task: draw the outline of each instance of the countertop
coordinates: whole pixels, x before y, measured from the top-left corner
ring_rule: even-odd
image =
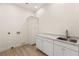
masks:
[[[73,45],[78,46],[79,46],[79,39],[73,38],[74,39],[78,40],[77,41],[77,43],[75,43],[67,41],[57,39],[59,36],[60,38],[60,36],[52,34],[46,33],[41,33],[37,35],[37,36],[46,38],[52,40],[61,42]]]

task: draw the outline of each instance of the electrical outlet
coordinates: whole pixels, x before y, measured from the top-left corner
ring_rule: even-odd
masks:
[[[13,45],[11,48],[12,49],[14,49]]]

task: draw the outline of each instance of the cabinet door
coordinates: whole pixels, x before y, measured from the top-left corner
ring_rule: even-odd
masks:
[[[36,47],[41,50],[42,50],[42,45],[43,43],[41,39],[39,38],[37,38],[36,41]]]
[[[64,52],[64,56],[78,56],[78,52],[67,48],[65,48]]]
[[[54,56],[63,56],[64,54],[63,50],[64,50],[62,46],[59,45],[54,43]]]
[[[53,40],[47,39],[46,38],[43,42],[43,52],[50,56],[53,56]]]

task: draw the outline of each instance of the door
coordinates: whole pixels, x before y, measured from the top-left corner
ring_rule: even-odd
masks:
[[[63,56],[64,55],[64,51],[63,47],[59,45],[54,43],[54,56]]]
[[[28,40],[29,44],[33,44],[37,42],[36,41],[35,38],[38,33],[39,25],[39,19],[37,17],[31,16],[27,18],[27,28]]]

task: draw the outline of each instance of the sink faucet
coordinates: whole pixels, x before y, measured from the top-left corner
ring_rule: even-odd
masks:
[[[70,38],[67,28],[66,30],[66,37],[67,39]]]

